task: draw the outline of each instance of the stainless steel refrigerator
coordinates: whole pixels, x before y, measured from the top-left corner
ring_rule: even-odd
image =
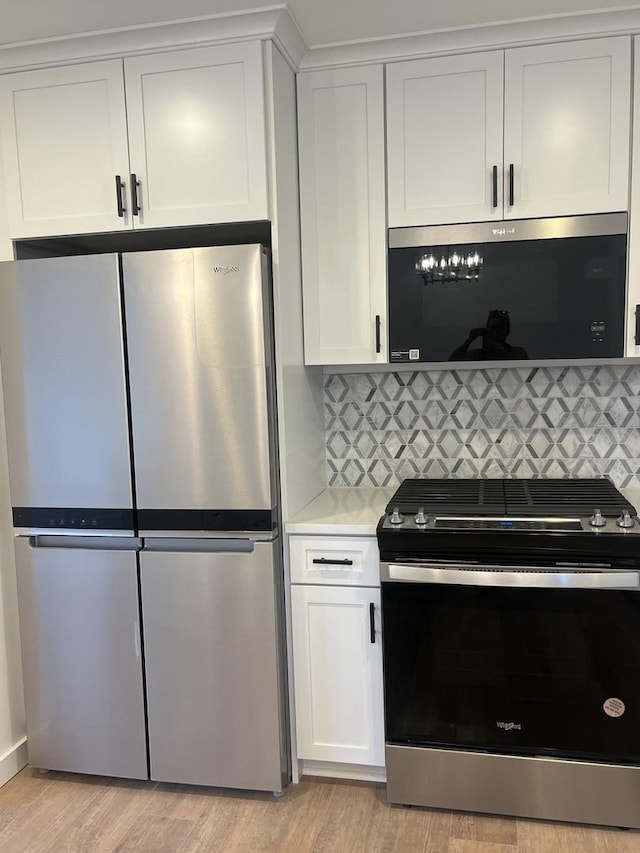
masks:
[[[281,791],[287,779],[282,621],[282,577],[278,520],[278,477],[269,258],[260,245],[28,260],[0,264],[0,352],[8,439],[30,764],[41,768],[204,785]]]

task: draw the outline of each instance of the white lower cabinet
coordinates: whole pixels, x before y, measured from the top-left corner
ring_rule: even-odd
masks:
[[[344,587],[305,585],[293,585],[291,589],[297,746],[298,758],[304,759],[376,766],[384,766],[384,744],[380,590],[372,587]]]

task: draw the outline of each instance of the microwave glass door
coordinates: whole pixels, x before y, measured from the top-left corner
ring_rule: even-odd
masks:
[[[626,235],[613,235],[453,244],[389,249],[389,349],[391,362],[468,362],[509,360],[619,357],[623,356],[626,259]]]
[[[384,659],[386,742],[402,745],[476,749],[515,754],[530,754],[639,763],[640,751],[640,593],[616,590],[507,588],[408,583],[383,583]]]

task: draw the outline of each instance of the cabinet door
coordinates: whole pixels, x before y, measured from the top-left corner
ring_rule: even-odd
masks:
[[[125,72],[131,163],[131,168],[139,182],[140,211],[135,220],[135,227],[154,227],[268,219],[267,202],[264,103],[261,44],[257,42],[203,48],[125,59]]]
[[[503,104],[503,52],[497,52],[395,63],[387,66],[387,126],[389,227],[491,220],[502,218]]]
[[[629,37],[513,49],[506,52],[505,73],[505,218],[556,216],[627,210],[629,190],[631,53]],[[508,185],[511,165],[513,169],[513,198]]]
[[[20,238],[119,230],[130,227],[128,215],[119,216],[116,191],[116,174],[125,179],[128,173],[128,155],[122,61],[114,60],[0,76],[0,114],[10,237]]]
[[[384,745],[382,667],[380,628],[380,589],[295,585],[291,587],[297,744],[299,758],[378,766],[384,765]],[[376,632],[372,637],[370,619],[373,604]]]
[[[305,358],[306,364],[341,364],[386,362],[386,245],[384,187],[384,126],[382,65],[370,67],[305,73],[298,76],[298,104],[304,310]]]

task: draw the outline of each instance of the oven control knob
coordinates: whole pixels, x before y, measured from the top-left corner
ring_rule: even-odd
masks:
[[[606,525],[606,519],[603,517],[600,509],[595,509],[594,513],[589,519],[589,524],[593,527],[597,528],[602,527]]]
[[[428,518],[425,514],[423,507],[420,507],[415,517],[415,521],[416,525],[421,526],[425,526],[428,522]]]
[[[634,518],[630,514],[628,510],[624,510],[621,516],[617,518],[616,522],[617,526],[621,528],[626,529],[633,527],[635,523]]]
[[[398,507],[395,507],[392,513],[389,518],[390,523],[393,525],[399,525],[404,522],[404,518],[400,512]]]

